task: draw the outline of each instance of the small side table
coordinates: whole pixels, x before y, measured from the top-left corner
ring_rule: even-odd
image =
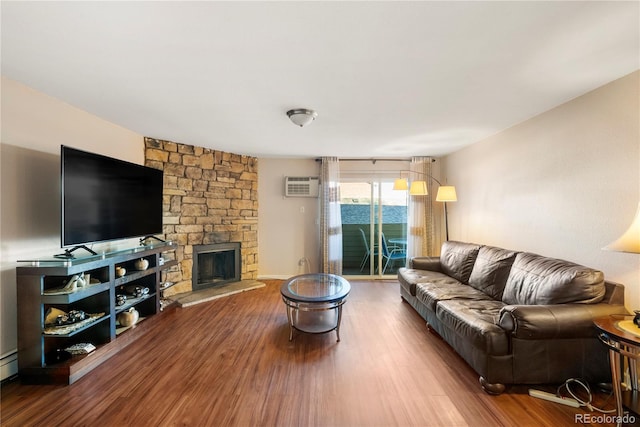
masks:
[[[595,319],[594,323],[599,332],[598,338],[609,348],[609,355],[613,389],[615,397],[618,420],[623,420],[624,406],[636,414],[640,414],[640,393],[638,387],[638,374],[636,362],[640,357],[640,329],[633,322],[633,316],[615,315]],[[621,368],[626,360],[630,374],[631,390],[623,393],[621,389]],[[618,422],[619,427],[622,422]]]

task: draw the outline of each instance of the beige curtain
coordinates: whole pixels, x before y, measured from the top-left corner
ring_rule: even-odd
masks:
[[[342,226],[340,206],[340,202],[339,183],[340,179],[338,158],[334,157],[326,157],[321,159],[321,184],[322,188],[321,195],[320,233],[321,247],[322,272],[341,275],[342,273]]]
[[[434,181],[430,178],[432,175],[432,157],[412,157],[410,165],[410,171],[409,181],[419,180],[426,181],[429,195],[425,196],[409,196],[408,213],[407,242],[407,259],[417,256],[434,256],[436,243],[434,209],[432,196],[437,189]]]

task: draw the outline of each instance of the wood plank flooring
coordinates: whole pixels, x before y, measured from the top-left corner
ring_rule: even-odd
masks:
[[[344,308],[340,343],[334,333],[320,335],[298,334],[289,342],[286,312],[279,293],[280,281],[267,281],[267,287],[184,308],[170,309],[151,319],[150,332],[71,386],[27,386],[15,381],[4,384],[1,391],[0,424],[6,426],[230,426],[553,426],[597,425],[576,422],[575,415],[589,412],[532,398],[524,386],[511,387],[501,396],[489,396],[481,390],[476,373],[437,335],[427,330],[424,322],[410,306],[400,299],[397,281],[352,281],[352,291]],[[605,403],[606,395],[598,395],[596,402],[613,409],[612,399]],[[554,386],[536,387],[553,393]]]

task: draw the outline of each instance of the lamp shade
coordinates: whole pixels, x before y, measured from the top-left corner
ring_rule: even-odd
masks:
[[[315,111],[307,109],[294,109],[287,111],[287,115],[292,122],[296,125],[302,127],[307,125],[313,121],[317,117],[317,113]]]
[[[453,202],[457,201],[457,198],[455,186],[440,186],[437,193],[436,197],[436,201],[443,202]]]
[[[408,190],[408,182],[406,178],[399,178],[394,181],[393,190],[400,190],[404,191]]]
[[[427,186],[426,182],[424,181],[413,181],[410,186],[409,193],[410,195],[417,196],[421,196],[428,195]]]
[[[634,218],[628,229],[616,240],[602,249],[621,252],[636,253],[640,253],[640,202],[639,204]]]

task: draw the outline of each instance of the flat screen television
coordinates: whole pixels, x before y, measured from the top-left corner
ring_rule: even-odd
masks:
[[[137,237],[151,236],[162,232],[163,171],[65,146],[61,146],[61,243],[63,248],[73,246],[86,248],[85,244]],[[72,251],[66,250],[68,257]]]

